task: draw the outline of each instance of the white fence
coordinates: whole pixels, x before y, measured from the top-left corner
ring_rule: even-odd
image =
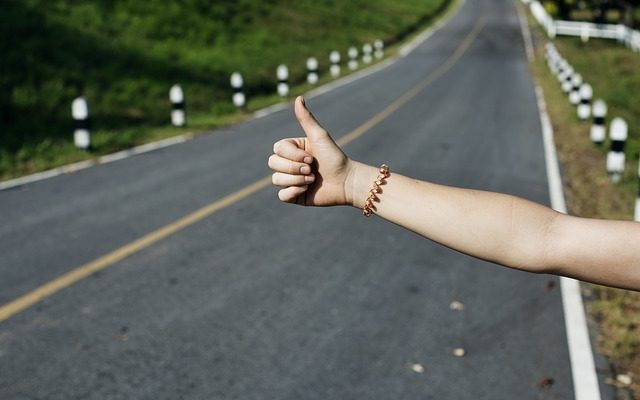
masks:
[[[613,39],[625,44],[635,51],[640,51],[640,32],[621,24],[597,24],[589,22],[568,21],[554,20],[546,11],[539,1],[522,0],[529,4],[533,16],[546,31],[549,37],[553,38],[557,35],[579,36],[585,42],[592,38]]]

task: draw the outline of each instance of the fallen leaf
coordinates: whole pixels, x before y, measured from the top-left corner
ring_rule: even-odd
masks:
[[[550,377],[544,377],[537,384],[539,388],[543,389],[547,389],[551,387],[554,383],[554,379]]]

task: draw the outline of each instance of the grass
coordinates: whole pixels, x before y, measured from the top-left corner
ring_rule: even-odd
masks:
[[[640,56],[614,41],[592,41],[582,44],[579,39],[559,37],[553,41],[559,51],[594,88],[594,96],[605,100],[609,108],[608,123],[614,115],[626,118],[630,128],[626,154],[628,162],[622,181],[617,185],[610,183],[605,170],[605,161],[607,146],[597,147],[590,142],[589,135],[590,124],[578,121],[575,108],[570,105],[555,78],[547,68],[541,44],[537,49],[537,56],[532,68],[534,75],[544,92],[555,134],[555,140],[562,168],[568,206],[571,214],[585,217],[632,220],[638,184],[636,175],[640,145]],[[628,373],[635,379],[629,388],[636,398],[640,398],[640,293],[594,285],[582,285],[587,297],[587,310],[598,326],[597,348],[612,362],[615,374]],[[543,35],[539,29],[534,29],[534,35],[540,44],[544,43]]]
[[[347,2],[302,0],[240,0],[232,2],[212,2],[201,0],[186,0],[182,3],[89,0],[79,3],[66,0],[26,0],[0,2],[0,108],[0,179],[7,179],[185,132],[199,131],[242,120],[247,114],[236,111],[232,104],[229,77],[234,70],[243,74],[248,102],[246,113],[281,100],[275,95],[275,67],[283,62],[289,66],[292,96],[309,88],[305,83],[305,59],[310,56],[318,57],[321,76],[327,76],[329,51],[338,49],[346,60],[346,48],[379,39],[384,40],[388,50],[431,22],[451,4],[453,0],[356,0]],[[92,154],[73,148],[70,102],[81,94],[88,99],[92,121]],[[185,90],[189,126],[184,130],[169,128],[168,88],[178,82]]]

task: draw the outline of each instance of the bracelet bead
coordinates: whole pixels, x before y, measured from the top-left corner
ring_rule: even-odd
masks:
[[[382,192],[380,186],[386,183],[386,179],[390,176],[389,168],[386,164],[382,164],[379,170],[379,174],[375,181],[374,181],[372,189],[370,190],[363,209],[363,214],[365,217],[369,217],[374,214],[376,208],[374,204],[375,201],[380,201],[378,194]]]

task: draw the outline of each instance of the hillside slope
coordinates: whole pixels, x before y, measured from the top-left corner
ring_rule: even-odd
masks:
[[[352,1],[276,0],[240,0],[232,2],[213,2],[206,0],[185,0],[172,2],[124,0],[116,1],[94,0],[75,2],[68,0],[26,0],[0,2],[0,118],[1,123],[0,150],[0,177],[17,164],[27,162],[36,153],[71,141],[70,102],[78,95],[86,95],[91,108],[94,128],[116,131],[125,127],[159,125],[168,123],[168,88],[178,81],[185,89],[189,110],[219,114],[230,111],[229,74],[236,69],[244,74],[248,96],[273,92],[275,85],[274,69],[281,63],[289,64],[294,83],[304,79],[304,60],[311,55],[319,58],[321,70],[327,67],[328,52],[338,48],[345,59],[347,47],[380,38],[389,44],[402,38],[443,9],[448,0],[356,0]]]

